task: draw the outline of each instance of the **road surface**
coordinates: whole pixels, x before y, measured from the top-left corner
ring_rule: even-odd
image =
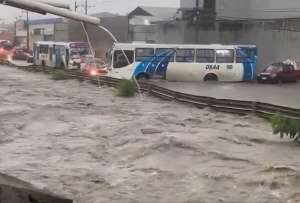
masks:
[[[28,72],[1,66],[0,85],[0,173],[12,175],[32,183],[36,186],[76,200],[75,203],[157,203],[214,203],[218,202],[235,203],[280,203],[284,202],[293,203],[300,201],[300,154],[299,145],[273,134],[269,123],[262,119],[250,116],[243,117],[199,109],[174,102],[169,102],[150,97],[120,98],[115,96],[115,90],[111,88],[100,88],[85,82],[81,83],[75,80],[65,81],[51,81],[47,75]]]
[[[155,83],[162,87],[181,92],[202,96],[207,96],[216,98],[221,99],[229,99],[249,101],[255,101],[296,108],[300,109],[300,82],[296,83],[282,84],[268,84],[246,83],[206,83],[202,82],[194,83],[182,83],[176,82],[156,81]]]

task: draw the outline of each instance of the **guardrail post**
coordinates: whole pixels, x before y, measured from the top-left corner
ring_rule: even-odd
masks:
[[[256,114],[257,110],[257,102],[253,101],[255,102],[252,102],[251,107],[252,113],[255,114]]]
[[[178,100],[179,96],[176,91],[175,93],[174,91],[174,96],[173,94],[174,100]]]
[[[150,94],[151,94],[151,93],[153,86],[151,83],[148,83],[147,93]]]
[[[209,107],[214,109],[215,103],[216,105],[215,98],[210,98],[207,103]]]

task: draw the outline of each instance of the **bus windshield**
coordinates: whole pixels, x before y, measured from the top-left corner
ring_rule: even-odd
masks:
[[[87,43],[71,43],[70,46],[70,56],[73,58],[84,56],[89,54],[90,53],[89,46]]]

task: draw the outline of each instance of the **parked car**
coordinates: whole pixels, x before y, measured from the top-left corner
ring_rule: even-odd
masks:
[[[23,48],[16,48],[13,53],[12,58],[14,60],[20,60],[29,61],[27,62],[33,61],[33,57],[31,52],[30,51]]]
[[[300,70],[291,63],[279,62],[278,63],[274,63],[269,66],[259,74],[257,75],[257,79],[259,83],[275,83],[284,82],[282,83],[289,82],[298,82],[296,81],[300,80]]]
[[[106,75],[108,72],[107,66],[105,62],[102,60],[98,58],[88,57],[84,58],[83,58],[81,62],[80,67],[81,72],[89,76],[97,76]]]

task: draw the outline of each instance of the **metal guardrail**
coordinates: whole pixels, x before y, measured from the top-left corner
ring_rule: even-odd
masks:
[[[175,91],[164,88],[153,84],[149,82],[139,82],[140,90],[146,92],[150,95],[166,100],[172,101],[176,101],[187,104],[195,106],[199,108],[210,108],[222,112],[238,114],[243,115],[251,114],[255,114],[262,117],[268,118],[273,115],[280,114],[287,117],[295,119],[300,120],[300,109],[297,109],[288,107],[253,101],[247,101],[224,99],[217,99],[212,97],[198,96]],[[118,86],[121,80],[119,79],[108,77],[91,78],[84,75],[77,71],[66,71],[66,74],[70,76],[70,78],[74,78],[82,80],[87,80],[91,81],[91,83],[99,85],[106,85],[114,87]],[[31,66],[27,67],[17,67],[24,70],[35,72],[44,72],[48,73],[52,70],[45,68]]]

